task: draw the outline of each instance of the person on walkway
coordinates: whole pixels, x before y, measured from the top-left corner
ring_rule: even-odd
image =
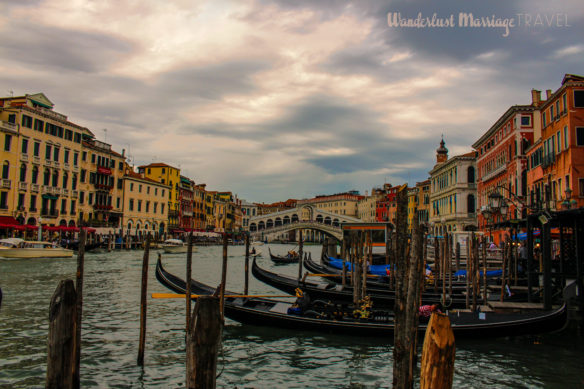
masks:
[[[442,304],[440,303],[435,303],[437,304],[427,305],[423,305],[419,307],[419,314],[420,318],[429,318],[433,312],[443,313],[442,312]]]

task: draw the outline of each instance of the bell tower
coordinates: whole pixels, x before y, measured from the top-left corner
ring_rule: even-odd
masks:
[[[440,141],[440,146],[436,151],[436,158],[437,164],[440,164],[446,162],[448,158],[448,150],[445,146],[445,143],[442,135],[441,143]]]

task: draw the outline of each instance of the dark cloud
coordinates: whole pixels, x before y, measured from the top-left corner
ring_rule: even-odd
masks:
[[[67,71],[90,73],[108,70],[108,66],[130,53],[133,49],[132,45],[112,36],[65,29],[32,23],[14,22],[5,26],[0,32],[5,38],[0,41],[0,50],[5,60],[36,68],[51,69],[58,72]]]

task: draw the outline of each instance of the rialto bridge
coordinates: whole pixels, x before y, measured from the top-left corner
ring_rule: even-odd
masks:
[[[342,224],[360,222],[361,220],[356,218],[343,215],[339,215],[319,209],[311,205],[304,205],[297,208],[254,217],[250,218],[249,230],[252,238],[260,240],[269,239],[267,240],[279,239],[288,240],[288,232],[295,230],[303,230],[303,236],[305,240],[318,242],[322,241],[325,236],[332,236],[339,240],[342,240]]]

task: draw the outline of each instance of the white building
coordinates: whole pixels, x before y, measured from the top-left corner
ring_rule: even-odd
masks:
[[[437,162],[434,168],[429,172],[431,185],[430,190],[430,216],[429,220],[432,233],[439,236],[446,232],[467,231],[477,230],[476,213],[476,152],[471,152],[448,159],[448,151],[444,146],[443,139],[437,151]]]

